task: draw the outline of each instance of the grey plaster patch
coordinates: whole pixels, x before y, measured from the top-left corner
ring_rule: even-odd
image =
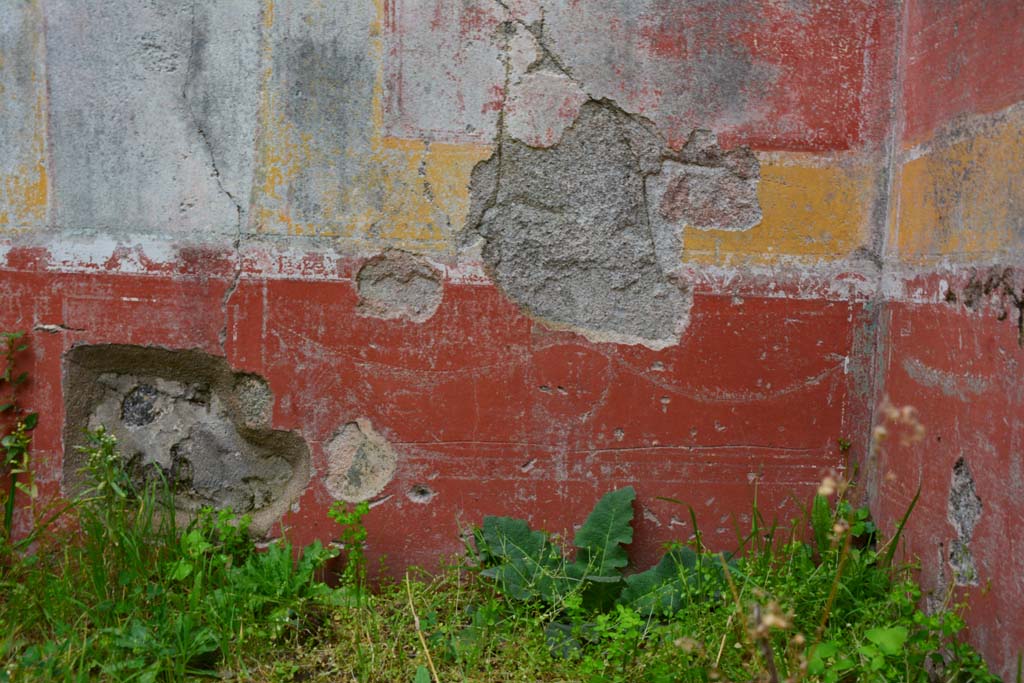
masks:
[[[970,548],[970,544],[974,531],[983,509],[982,501],[977,494],[974,479],[964,459],[960,457],[954,465],[947,509],[947,515],[958,536],[950,543],[949,564],[953,570],[954,582],[958,585],[979,585],[979,578],[977,567]]]
[[[472,246],[474,237],[482,240],[481,257],[498,286],[530,315],[552,328],[573,330],[592,340],[644,345],[657,349],[676,344],[687,324],[693,294],[681,278],[682,228],[690,217],[709,217],[725,229],[744,230],[761,219],[755,192],[760,173],[756,159],[746,148],[725,152],[708,136],[697,132],[680,152],[669,149],[649,121],[626,114],[611,103],[590,101],[582,105],[573,123],[550,148],[540,149],[505,134],[495,155],[475,168],[470,185],[471,203],[463,246]],[[688,182],[686,193],[673,188]]]
[[[385,319],[403,318],[415,322],[422,322],[433,316],[442,301],[444,288],[442,273],[421,257],[398,250],[389,250],[368,260],[360,269],[356,277],[357,290],[359,295],[358,312],[362,315]]]
[[[259,80],[259,4],[248,0],[230,0],[219,3],[111,1],[84,4],[75,0],[55,0],[45,3],[53,168],[54,220],[57,225],[121,231],[236,233],[251,183],[251,170]]]
[[[358,502],[378,495],[391,480],[394,475],[397,464],[397,455],[385,439],[376,432],[368,420],[358,419],[344,425],[325,447],[327,458],[327,474],[324,481],[328,491],[334,498],[350,502]]]
[[[66,404],[64,483],[69,492],[80,490],[84,483],[82,470],[86,457],[75,448],[83,443],[82,430],[103,427],[117,438],[121,456],[137,485],[160,475],[172,485],[176,506],[186,519],[204,505],[252,515],[254,533],[266,533],[297,498],[309,480],[309,453],[305,442],[296,433],[269,429],[270,393],[262,379],[252,375],[232,372],[224,360],[195,350],[177,351],[145,347],[105,345],[74,347],[65,357],[64,393]]]
[[[742,148],[726,151],[720,148],[713,133],[695,129],[678,155],[663,161],[659,173],[648,176],[646,182],[647,203],[653,237],[664,269],[673,273],[680,265],[684,229],[688,227],[705,230],[745,231],[760,223],[762,216],[757,193],[760,176],[759,162],[749,149]]]
[[[686,324],[693,295],[684,287],[669,279],[658,263],[645,206],[644,175],[660,168],[660,140],[650,127],[607,104],[589,102],[583,105],[574,125],[565,131],[559,144],[547,149],[537,149],[512,139],[502,139],[499,152],[474,170],[470,191],[486,206],[474,231],[484,239],[482,258],[499,287],[528,313],[553,328],[574,330],[594,341],[611,341],[663,348],[675,343]],[[479,205],[471,207],[471,215],[483,207]]]

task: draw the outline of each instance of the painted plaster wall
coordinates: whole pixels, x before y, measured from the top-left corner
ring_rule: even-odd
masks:
[[[1019,617],[1024,586],[1018,568],[1024,564],[1021,535],[1024,447],[1024,337],[1021,317],[1024,282],[1024,107],[1024,8],[1018,2],[942,2],[914,0],[904,7],[904,45],[899,72],[903,94],[897,123],[900,140],[894,160],[894,198],[888,230],[888,271],[882,282],[887,301],[879,323],[879,397],[888,396],[895,405],[914,405],[927,434],[920,442],[900,444],[899,429],[876,450],[877,510],[893,524],[921,485],[921,503],[910,521],[907,553],[921,558],[923,582],[940,601],[954,585],[954,599],[967,599],[972,640],[1007,680],[1014,675],[1024,633]]]
[[[324,511],[334,499],[370,498],[370,552],[398,568],[460,551],[459,530],[490,513],[524,516],[548,529],[565,529],[612,487],[632,483],[639,492],[636,550],[648,560],[662,542],[692,533],[686,512],[658,495],[692,503],[708,540],[729,548],[756,498],[766,514],[792,512],[828,471],[845,466],[835,440],[850,438],[853,457],[870,465],[879,514],[891,516],[917,467],[930,471],[934,447],[906,459],[869,448],[877,398],[916,403],[928,425],[950,425],[951,406],[1002,435],[983,440],[1007,467],[1020,458],[1019,364],[1012,325],[986,306],[963,310],[945,298],[968,287],[973,265],[1012,264],[1020,252],[1020,91],[1021,16],[1017,2],[958,4],[887,0],[669,2],[658,0],[363,0],[108,1],[26,0],[0,6],[0,325],[32,331],[31,403],[45,414],[35,441],[41,488],[50,497],[68,491],[64,457],[88,411],[77,403],[67,363],[83,347],[109,345],[191,350],[227,360],[222,373],[198,362],[170,372],[127,352],[97,373],[136,380],[155,411],[209,383],[212,399],[176,412],[232,424],[211,431],[262,448],[275,433],[291,433],[308,451],[308,482],[258,509],[301,541],[332,534]],[[970,461],[983,511],[971,530],[978,569],[994,575],[993,497],[1012,498],[1006,483],[983,483]],[[271,394],[265,414],[250,425],[232,374],[259,379]],[[910,548],[951,532],[945,509],[922,514]],[[944,435],[942,478],[967,447]],[[978,629],[990,655],[1004,658],[1006,648]],[[1008,584],[1000,600],[1020,606],[1021,588]],[[140,453],[143,460],[178,463],[172,453]],[[224,471],[250,472],[251,460]]]

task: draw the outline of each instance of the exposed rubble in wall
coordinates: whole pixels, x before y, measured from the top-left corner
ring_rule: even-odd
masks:
[[[393,478],[397,464],[397,455],[385,439],[376,432],[368,420],[359,419],[344,425],[326,445],[327,471],[324,481],[328,492],[336,499],[351,502],[357,502],[369,499],[379,494]]]
[[[954,465],[947,509],[948,519],[955,529],[957,536],[950,544],[949,563],[953,571],[955,585],[978,585],[979,581],[978,571],[970,547],[974,531],[983,509],[982,502],[976,491],[975,483],[971,472],[964,459],[960,457]]]
[[[593,99],[549,46],[542,10],[528,21],[502,2],[511,18],[506,25],[506,97],[499,122],[496,153],[474,169],[470,188],[471,200],[463,246],[478,248],[485,266],[498,286],[534,318],[551,327],[575,331],[592,340],[644,345],[656,349],[676,344],[688,323],[693,294],[681,271],[683,229],[747,230],[762,220],[757,195],[760,165],[750,149],[722,150],[712,132],[695,130],[681,149],[671,149],[651,120],[622,110],[612,99]]]
[[[437,492],[425,484],[414,484],[407,493],[407,497],[411,502],[422,505],[428,504],[437,496]]]
[[[972,273],[970,279],[959,295],[951,289],[947,290],[945,298],[948,303],[962,303],[966,308],[973,309],[987,306],[994,309],[999,320],[1012,319],[1017,328],[1019,345],[1024,348],[1024,274],[1019,274],[1013,267],[1007,267]]]
[[[475,168],[471,185],[472,201],[468,235],[482,238],[482,259],[499,287],[530,314],[552,327],[575,330],[595,341],[612,341],[661,348],[676,343],[687,324],[692,294],[680,275],[683,227],[746,230],[761,221],[757,198],[758,162],[749,150],[722,151],[709,133],[698,131],[681,151],[670,150],[648,121],[625,113],[610,102],[588,101],[580,106],[570,125],[558,134],[549,125],[538,140],[511,129],[504,132],[495,156]]]
[[[309,451],[301,436],[269,427],[273,398],[266,383],[256,375],[232,372],[224,360],[195,350],[177,351],[137,346],[99,345],[74,347],[65,357],[64,391],[66,406],[64,474],[65,486],[72,491],[82,486],[84,455],[75,449],[83,442],[82,430],[103,427],[118,439],[119,451],[134,481],[140,485],[158,475],[170,483],[178,510],[187,516],[206,505],[252,515],[254,532],[265,533],[297,498],[309,480]]]
[[[356,276],[356,282],[359,299],[358,310],[361,315],[385,319],[403,318],[415,322],[422,322],[428,319],[435,313],[443,298],[443,274],[425,259],[399,250],[389,250],[370,259],[360,268]]]

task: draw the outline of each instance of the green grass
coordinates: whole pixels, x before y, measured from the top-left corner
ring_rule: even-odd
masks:
[[[804,517],[785,527],[767,525],[754,509],[754,526],[739,540],[734,557],[712,552],[703,546],[699,532],[650,569],[629,567],[633,490],[608,493],[580,528],[573,552],[518,519],[487,518],[471,551],[435,575],[413,570],[404,580],[366,590],[362,550],[366,505],[331,509],[345,547],[344,568],[328,587],[323,567],[338,551],[314,544],[300,551],[282,539],[258,551],[247,533],[247,519],[209,510],[182,527],[175,518],[172,493],[158,476],[148,484],[133,483],[125,472],[112,437],[97,430],[87,451],[89,488],[65,513],[63,533],[49,526],[37,533],[34,554],[4,550],[0,581],[0,681],[173,681],[205,678],[240,681],[751,681],[994,681],[977,654],[958,640],[964,624],[954,608],[927,615],[918,610],[921,595],[907,568],[892,564],[896,539],[882,540],[864,509],[855,509],[839,495],[815,497]]]

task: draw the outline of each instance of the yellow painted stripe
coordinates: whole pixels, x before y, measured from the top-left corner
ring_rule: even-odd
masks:
[[[746,231],[702,230],[686,227],[683,238],[683,261],[693,263],[717,265],[752,263],[770,263],[784,257],[807,257],[816,261],[842,259],[867,242],[870,230],[870,214],[876,191],[877,166],[862,160],[830,159],[808,154],[766,154],[761,160],[761,176],[758,193],[763,215],[762,222]]]
[[[949,256],[980,257],[1011,253],[1020,254],[1024,248],[1024,109],[1018,108],[985,119],[973,125],[975,133],[965,136],[961,133],[954,141],[944,144],[938,139],[931,148],[902,166],[897,229],[894,241],[903,259],[916,261],[945,258]]]
[[[45,77],[35,69],[45,62],[41,12],[38,1],[22,4],[21,10],[24,14],[20,30],[31,36],[30,54],[16,59],[0,54],[0,116],[8,117],[7,125],[9,130],[20,129],[23,133],[3,142],[4,147],[0,152],[0,232],[9,233],[46,226],[49,197],[49,178],[47,168],[46,131],[47,127]],[[13,64],[28,61],[34,65],[31,76],[25,88],[13,72]],[[25,102],[34,103],[28,107],[23,106]],[[19,116],[21,121],[10,119]]]

